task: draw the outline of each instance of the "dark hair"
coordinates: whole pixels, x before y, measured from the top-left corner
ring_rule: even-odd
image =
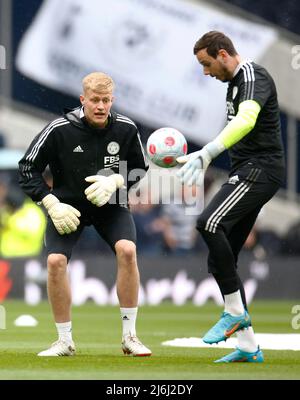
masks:
[[[206,49],[208,55],[214,58],[216,58],[220,49],[225,49],[230,56],[234,56],[238,54],[230,38],[225,35],[224,33],[216,31],[210,31],[203,35],[196,43],[194,47],[194,56],[202,49]]]

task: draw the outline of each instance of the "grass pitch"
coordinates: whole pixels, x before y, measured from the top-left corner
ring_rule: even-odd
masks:
[[[264,350],[265,363],[261,364],[240,363],[228,364],[213,364],[214,360],[228,353],[230,349],[206,348],[180,348],[161,346],[162,342],[176,338],[202,336],[219,318],[221,309],[214,304],[197,307],[191,304],[178,307],[167,303],[155,307],[145,306],[140,307],[137,324],[138,336],[154,352],[152,357],[138,358],[124,356],[120,347],[121,325],[118,307],[109,306],[101,307],[88,303],[83,306],[73,308],[73,336],[77,349],[77,355],[73,357],[44,358],[35,356],[38,352],[48,347],[57,337],[51,314],[49,305],[45,302],[37,306],[32,307],[16,301],[8,301],[3,304],[6,310],[6,330],[0,330],[0,379],[5,380],[147,380],[173,380],[248,379],[280,380],[291,379],[296,380],[300,379],[300,351],[281,351]],[[256,332],[273,333],[300,333],[291,326],[293,304],[300,304],[300,300],[292,302],[255,302],[251,304],[250,311]],[[13,321],[22,314],[29,314],[35,317],[39,323],[37,327],[15,327]]]

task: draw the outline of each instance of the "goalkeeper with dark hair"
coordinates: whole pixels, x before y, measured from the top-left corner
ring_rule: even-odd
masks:
[[[228,338],[236,332],[238,340],[237,350],[215,362],[264,362],[263,354],[256,342],[247,308],[247,304],[243,285],[237,273],[238,255],[253,226],[259,212],[265,203],[271,199],[284,181],[285,171],[284,154],[281,137],[280,118],[276,89],[273,79],[264,68],[251,61],[241,59],[230,39],[221,32],[213,31],[207,33],[195,43],[194,53],[206,74],[223,82],[229,82],[226,99],[228,124],[216,138],[198,151],[176,159],[180,163],[186,164],[177,173],[184,184],[202,183],[204,174],[211,161],[228,148],[231,161],[231,169],[228,181],[223,184],[219,191],[204,210],[198,219],[197,228],[209,248],[208,269],[213,275],[220,288],[225,304],[225,309],[219,321],[202,337],[205,343],[217,343]]]

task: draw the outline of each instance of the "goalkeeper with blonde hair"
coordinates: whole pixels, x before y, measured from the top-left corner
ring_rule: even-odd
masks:
[[[117,290],[123,327],[122,336],[122,348],[124,353],[136,356],[151,356],[151,351],[141,343],[136,334],[136,321],[138,305],[139,273],[136,257],[136,234],[134,222],[127,203],[127,192],[147,171],[147,166],[137,127],[131,119],[112,111],[114,83],[111,77],[101,72],[94,72],[83,78],[83,93],[80,97],[81,106],[68,112],[48,125],[35,138],[19,163],[20,185],[33,201],[42,203],[49,215],[45,239],[47,253],[48,279],[48,293],[58,334],[58,340],[47,349],[37,355],[42,356],[71,356],[75,354],[75,347],[72,337],[71,304],[71,292],[67,272],[67,267],[73,248],[85,226],[93,225],[98,233],[110,246],[117,258]],[[48,164],[53,176],[53,187],[51,191],[42,175]],[[133,169],[138,169],[140,173],[134,181],[129,181],[128,176]],[[126,173],[121,173],[121,163],[126,165]]]

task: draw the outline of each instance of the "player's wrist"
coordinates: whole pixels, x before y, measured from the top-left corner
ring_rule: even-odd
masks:
[[[209,161],[210,162],[217,157],[226,149],[225,146],[222,141],[218,138],[217,138],[205,145],[202,150]]]
[[[48,194],[42,199],[42,203],[44,207],[48,210],[54,206],[56,204],[60,203],[59,199],[55,196],[52,194]]]

